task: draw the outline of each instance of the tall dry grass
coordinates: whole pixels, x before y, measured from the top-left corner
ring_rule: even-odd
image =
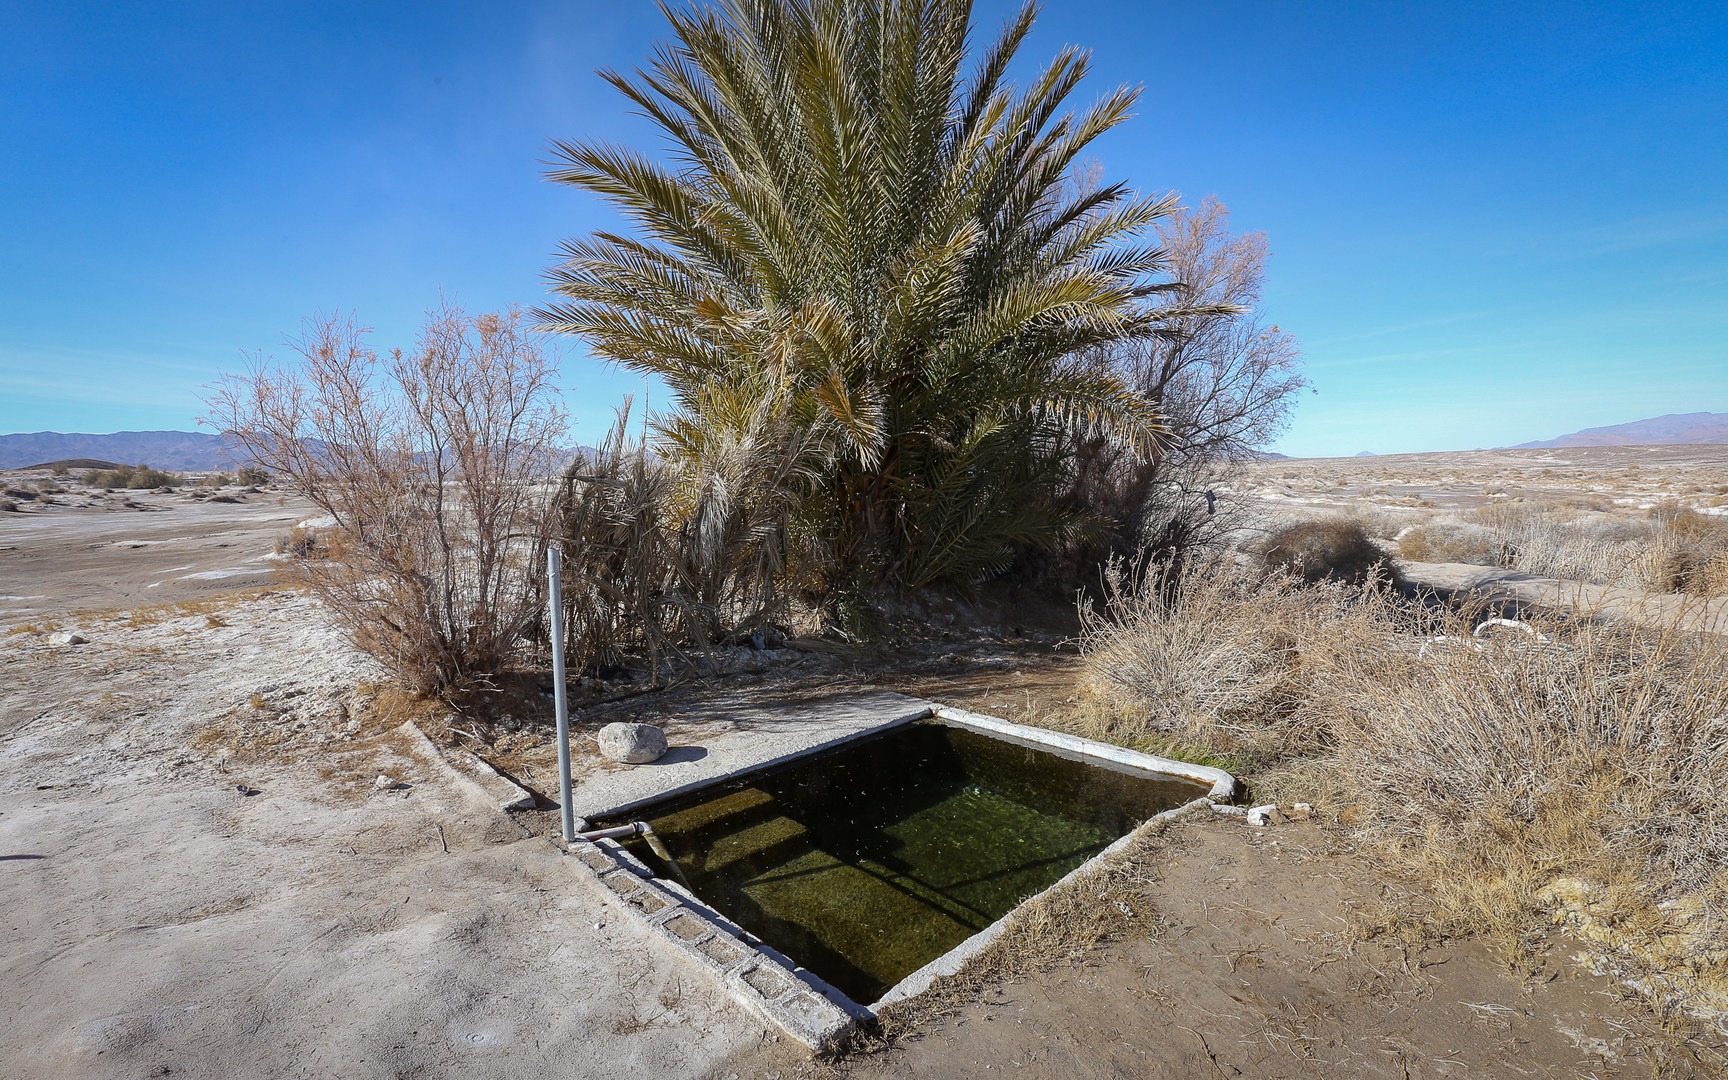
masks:
[[[1357,586],[1333,578],[1306,587],[1291,573],[1260,577],[1239,571],[1228,559],[1217,559],[1176,576],[1161,566],[1140,577],[1118,562],[1111,566],[1102,607],[1083,604],[1081,611],[1091,734],[1119,741],[1155,742],[1196,752],[1250,771],[1276,766],[1292,758],[1294,748],[1316,748],[1330,738],[1328,729],[1305,704],[1315,695],[1313,680],[1327,650],[1369,646],[1392,634],[1393,609],[1380,600],[1383,581],[1374,577]]]
[[[1220,564],[1160,595],[1120,596],[1089,617],[1084,649],[1095,700],[1093,733],[1122,742],[1168,737],[1215,754],[1236,754],[1261,795],[1301,793],[1339,813],[1388,872],[1411,883],[1425,905],[1414,921],[1434,932],[1486,931],[1523,959],[1543,927],[1565,921],[1611,966],[1665,1004],[1728,1019],[1728,770],[1728,644],[1718,637],[1577,618],[1472,636],[1480,612],[1427,612],[1380,590],[1245,579],[1239,570]]]
[[[1403,531],[1397,551],[1402,559],[1430,562],[1458,562],[1508,567],[1527,573],[1638,589],[1655,593],[1684,593],[1708,597],[1728,595],[1728,521],[1676,504],[1657,505],[1642,517],[1614,516],[1567,505],[1493,504],[1477,512],[1473,520],[1431,521]]]
[[[565,472],[555,503],[555,541],[561,545],[564,567],[563,602],[569,628],[568,657],[577,670],[639,659],[653,676],[669,663],[686,668],[703,648],[790,619],[800,575],[815,558],[799,547],[790,520],[798,508],[799,472],[805,451],[793,433],[766,431],[767,420],[730,433],[707,433],[711,443],[698,458],[662,458],[629,432],[630,403],[627,399],[606,439],[596,449],[583,453]]]

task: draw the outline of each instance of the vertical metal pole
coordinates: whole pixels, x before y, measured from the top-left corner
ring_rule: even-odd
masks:
[[[548,548],[549,607],[550,611],[557,746],[563,838],[567,844],[575,840],[570,754],[569,727],[566,698],[564,634],[561,581],[561,551],[557,545]]]

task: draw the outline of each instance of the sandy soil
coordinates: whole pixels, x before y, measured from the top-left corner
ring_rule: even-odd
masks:
[[[1728,445],[1486,450],[1344,458],[1270,460],[1250,466],[1237,494],[1272,512],[1316,507],[1340,510],[1430,511],[1434,509],[1468,509],[1502,499],[1567,502],[1607,510],[1635,510],[1673,499],[1702,511],[1728,512]]]
[[[36,619],[58,619],[71,612],[183,601],[272,583],[275,564],[272,543],[295,524],[318,513],[307,501],[280,491],[245,492],[232,488],[224,494],[235,502],[210,502],[207,494],[192,491],[104,493],[69,487],[64,493],[18,503],[20,510],[0,513],[0,628]],[[0,484],[30,485],[17,478],[32,474],[0,473]]]
[[[89,644],[56,648],[30,633],[0,638],[0,926],[0,1075],[11,1078],[118,1077],[680,1076],[697,1074],[719,1056],[770,1036],[711,983],[647,941],[647,931],[609,907],[602,890],[566,867],[559,850],[478,801],[385,725],[367,719],[354,687],[377,674],[326,628],[308,599],[276,593],[140,626],[127,617],[79,620]],[[380,773],[403,787],[378,791]]]
[[[1390,941],[1364,940],[1360,915],[1388,890],[1336,835],[1307,823],[1254,832],[1223,823],[1183,830],[1131,930],[1087,959],[1017,983],[996,982],[950,1015],[870,1053],[824,1064],[774,1036],[568,870],[545,836],[547,814],[507,817],[481,802],[371,710],[365,688],[379,673],[334,634],[309,599],[288,592],[223,595],[165,572],[188,563],[213,570],[257,565],[277,532],[306,511],[272,503],[175,505],[181,527],[159,537],[194,553],[164,561],[126,543],[151,513],[72,508],[0,523],[1,592],[48,594],[0,640],[0,982],[0,1077],[237,1076],[985,1076],[1008,1070],[1031,1076],[1639,1076],[1666,1058],[1670,1076],[1707,1076],[1610,984],[1573,966],[1562,941],[1536,983],[1469,942],[1445,942],[1411,955]],[[1070,663],[1048,638],[937,642],[892,671],[861,655],[777,652],[734,665],[720,685],[794,695],[882,685],[1033,721],[1061,706]],[[676,723],[704,686],[587,708],[587,724],[639,713]],[[544,778],[537,711],[521,710],[512,761]],[[70,617],[67,610],[100,604],[103,588],[120,596],[197,602]],[[48,622],[86,633],[89,644],[55,647],[38,631]]]
[[[1313,824],[1292,823],[1261,830],[1213,821],[1177,828],[1157,857],[1149,902],[1127,922],[1132,929],[1083,963],[1065,963],[1037,978],[992,985],[912,1036],[834,1065],[833,1075],[852,1077],[1016,1076],[1093,1078],[1548,1077],[1719,1076],[1638,1016],[1614,984],[1569,962],[1558,939],[1542,975],[1520,978],[1477,943],[1455,942],[1415,949],[1387,939],[1364,939],[1361,929],[1381,903],[1382,888],[1335,835]],[[754,1047],[714,1068],[712,1078],[770,1075],[789,1060],[782,1049]]]

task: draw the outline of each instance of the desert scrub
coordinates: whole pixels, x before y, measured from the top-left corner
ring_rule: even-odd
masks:
[[[1154,570],[1137,588],[1119,563],[1113,566],[1102,610],[1085,603],[1081,611],[1088,734],[1121,743],[1179,745],[1256,770],[1280,764],[1293,756],[1322,752],[1329,739],[1325,723],[1303,705],[1313,693],[1308,685],[1321,652],[1343,648],[1375,648],[1391,635],[1400,612],[1382,599],[1374,579],[1365,587],[1331,581],[1309,587],[1288,572],[1255,579],[1225,559],[1176,576]]]
[[[1534,506],[1495,505],[1478,512],[1476,529],[1486,530],[1489,565],[1500,565],[1527,573],[1665,593],[1681,592],[1701,596],[1728,595],[1728,523],[1677,504],[1661,504],[1640,518],[1579,511],[1566,505],[1549,504]],[[1398,551],[1403,558],[1422,559],[1414,552],[1429,541],[1407,534]]]
[[[1096,737],[1129,744],[1165,738],[1240,762],[1241,777],[1265,795],[1304,793],[1348,824],[1383,870],[1413,886],[1402,929],[1415,935],[1485,932],[1519,962],[1531,962],[1539,933],[1560,922],[1657,1002],[1728,1020],[1728,824],[1718,810],[1728,796],[1728,644],[1720,637],[1578,617],[1472,637],[1483,612],[1427,612],[1385,591],[1259,580],[1224,565],[1169,586],[1116,595],[1104,612],[1085,612],[1084,660]]]
[[[1396,550],[1399,558],[1417,562],[1460,563],[1490,566],[1504,565],[1507,553],[1491,531],[1481,526],[1463,523],[1431,522],[1410,527],[1399,537]]]
[[[1703,596],[1716,596],[1728,593],[1723,577],[1728,565],[1728,523],[1678,504],[1665,504],[1652,508],[1650,517],[1657,530],[1654,541],[1634,566],[1641,584],[1652,592],[1682,592]]]
[[[299,559],[327,558],[330,548],[329,543],[322,531],[298,523],[277,537],[273,545],[273,554]]]
[[[1373,541],[1363,523],[1353,518],[1333,517],[1296,522],[1274,529],[1257,549],[1263,570],[1269,573],[1289,572],[1308,583],[1335,580],[1358,585],[1377,578],[1398,584],[1399,578],[1390,556]]]
[[[151,468],[147,464],[121,465],[112,470],[88,470],[82,481],[88,486],[111,490],[122,489],[143,490],[175,487],[179,480],[174,474]]]
[[[1359,830],[1394,869],[1424,887],[1436,928],[1492,931],[1517,955],[1550,919],[1577,922],[1587,913],[1599,931],[1593,942],[1628,974],[1682,1005],[1728,1017],[1728,824],[1718,810],[1728,794],[1728,648],[1719,637],[1585,619],[1543,626],[1549,643],[1515,632],[1481,648],[1341,649],[1327,655],[1312,681],[1307,710],[1326,719],[1334,764],[1357,791]],[[1446,630],[1454,640],[1470,631],[1461,618]]]

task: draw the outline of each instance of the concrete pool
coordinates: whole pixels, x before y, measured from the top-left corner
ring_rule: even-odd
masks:
[[[665,846],[657,853],[640,841],[577,843],[571,849],[624,903],[697,961],[722,977],[738,996],[811,1046],[823,1046],[888,1002],[915,994],[977,952],[1021,902],[1118,849],[1147,821],[1234,794],[1234,778],[1218,770],[1164,759],[892,694],[871,694],[805,704],[803,714],[763,722],[755,739],[714,740],[714,752],[687,750],[664,770],[635,770],[586,786],[576,805],[587,824],[605,826],[645,820]]]

